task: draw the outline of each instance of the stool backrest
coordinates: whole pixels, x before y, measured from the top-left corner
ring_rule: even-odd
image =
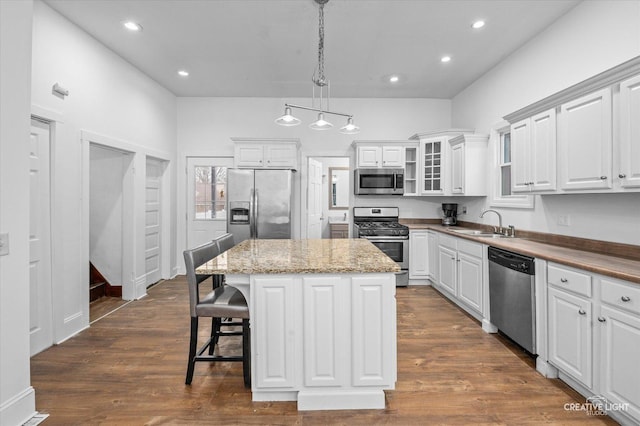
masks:
[[[199,302],[199,281],[195,271],[198,267],[217,256],[220,252],[216,241],[211,241],[195,248],[186,250],[183,253],[185,262],[187,279],[189,291],[190,311],[192,317],[196,317],[196,306]]]
[[[220,253],[222,253],[233,247],[235,245],[234,242],[233,236],[231,233],[227,233],[215,239],[216,243],[217,242]]]

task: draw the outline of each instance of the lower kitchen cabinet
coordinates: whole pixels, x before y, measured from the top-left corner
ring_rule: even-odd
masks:
[[[438,278],[439,278],[438,259],[437,255],[439,242],[438,233],[434,231],[427,231],[428,247],[428,278],[433,282],[437,282]]]
[[[334,239],[349,238],[349,228],[348,224],[344,223],[329,223],[330,233],[330,238]]]
[[[485,248],[482,244],[442,234],[439,238],[438,261],[438,272],[437,287],[467,311],[480,319],[483,314],[483,295],[484,291],[483,268],[483,252]]]
[[[548,361],[583,388],[577,390],[584,393],[586,397],[596,395],[606,398],[607,406],[612,407],[607,413],[623,424],[637,424],[640,420],[640,370],[637,363],[640,358],[640,285],[594,274],[561,265],[550,264],[548,270],[547,305],[548,335]]]
[[[409,234],[409,279],[424,279],[428,278],[429,260],[428,232],[425,230],[411,230]]]
[[[584,298],[553,288],[548,288],[548,333],[549,361],[554,365],[589,389],[592,389],[593,352],[592,329],[592,309],[591,302]]]

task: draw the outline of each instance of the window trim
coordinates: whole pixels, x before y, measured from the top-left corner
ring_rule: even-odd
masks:
[[[534,209],[534,195],[519,194],[507,196],[502,195],[501,169],[502,165],[501,159],[503,156],[501,142],[502,135],[510,130],[510,125],[507,121],[503,121],[493,126],[490,133],[491,170],[490,176],[491,182],[491,195],[490,206],[494,207],[524,209]],[[513,173],[513,161],[511,164],[511,170]],[[513,147],[513,138],[511,141],[511,147]]]

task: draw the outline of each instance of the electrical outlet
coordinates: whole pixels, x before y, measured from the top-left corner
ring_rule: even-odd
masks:
[[[462,206],[462,214],[467,214],[467,206]]]
[[[7,255],[9,254],[9,234],[7,233],[1,233],[0,236],[0,256]]]
[[[568,215],[559,215],[558,218],[558,225],[561,226],[569,226],[570,224],[570,216]]]

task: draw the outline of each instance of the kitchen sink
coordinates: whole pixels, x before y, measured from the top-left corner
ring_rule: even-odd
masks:
[[[449,230],[456,233],[473,236],[479,237],[498,238],[506,238],[506,236],[502,234],[495,233],[482,230],[472,229],[450,229]]]

